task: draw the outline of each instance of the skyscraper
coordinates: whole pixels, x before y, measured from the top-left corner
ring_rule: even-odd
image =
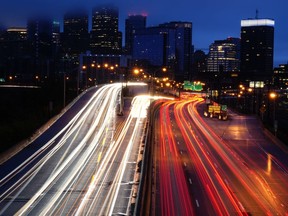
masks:
[[[288,87],[288,64],[280,64],[279,66],[274,68],[273,83],[273,85],[279,89],[287,89]]]
[[[18,28],[13,27],[7,29],[0,37],[0,78],[6,79],[9,77],[13,77],[13,81],[19,81],[23,78],[23,74],[28,72],[27,71],[26,65],[28,65],[27,57],[28,52],[27,35],[27,28],[18,27]]]
[[[120,54],[122,47],[122,33],[118,31],[118,17],[119,15],[118,8],[113,6],[107,5],[101,5],[93,8],[92,13],[92,26],[91,35],[90,46],[92,53],[97,54]]]
[[[272,78],[273,73],[273,62],[274,40],[274,26],[275,22],[271,19],[247,19],[241,21],[241,73],[241,81],[265,81]]]
[[[78,55],[82,52],[84,52],[89,49],[88,48],[89,43],[88,24],[88,12],[85,10],[79,10],[75,11],[71,11],[65,14],[64,17],[64,33],[63,44],[65,51],[66,52],[72,55]]]
[[[175,35],[173,36],[173,40],[169,35],[169,42],[168,46],[171,47],[175,47],[175,55],[169,55],[167,61],[172,63],[174,66],[174,76],[175,80],[179,81],[190,80],[192,77],[191,71],[192,49],[192,23],[190,22],[168,22],[170,23],[165,23],[158,26],[161,28],[165,28],[170,30],[174,30]]]
[[[160,65],[169,67],[169,73],[173,73],[173,78],[178,81],[190,80],[191,76],[191,59],[192,51],[191,53],[192,43],[192,22],[168,22],[160,25],[156,27],[150,27],[143,30],[139,30],[134,34],[133,49],[133,54],[132,56],[134,60],[144,60],[148,61],[151,65],[155,66],[160,66]]]
[[[58,48],[58,46],[59,46],[61,42],[60,41],[60,22],[58,21],[53,21],[52,32],[52,41],[54,45]]]
[[[137,30],[145,29],[146,27],[146,16],[140,15],[129,15],[129,16],[125,21],[125,50],[127,54],[131,54],[132,53],[133,37]]]
[[[161,29],[157,27],[150,27],[148,28],[137,31],[138,32],[133,35],[133,44],[132,57],[134,61],[139,63],[140,61],[142,66],[149,67],[157,67],[167,65],[166,63],[167,57],[166,52],[167,54],[167,34],[161,31]]]
[[[53,23],[52,19],[46,18],[31,18],[33,19],[29,19],[27,23],[27,27],[28,39],[32,46],[34,56],[36,59],[41,58],[51,57],[52,53],[53,32]]]
[[[31,45],[31,62],[32,64],[30,72],[32,76],[41,79],[49,75],[49,60],[52,59],[54,53],[53,46],[53,20],[48,18],[44,18],[33,18],[28,20],[27,25],[28,40]]]
[[[209,51],[207,61],[207,71],[210,72],[224,72],[224,73],[237,71],[237,73],[240,69],[240,60],[239,55],[240,51],[239,49],[240,43],[240,39],[236,38],[228,38],[225,40],[217,40],[212,43],[209,48]]]
[[[27,28],[19,27],[20,28],[16,27],[10,27],[12,28],[8,28],[5,35],[6,36],[6,40],[25,41],[27,38]]]
[[[192,68],[193,74],[193,79],[196,80],[201,80],[205,74],[207,70],[207,56],[204,51],[200,50],[196,50],[193,54]]]

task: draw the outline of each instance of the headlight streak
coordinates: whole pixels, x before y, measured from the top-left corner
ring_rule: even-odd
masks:
[[[100,128],[98,132],[95,136],[91,144],[95,144],[93,145],[89,145],[87,149],[77,164],[76,168],[69,176],[68,180],[63,183],[65,184],[60,187],[61,189],[54,196],[53,200],[49,202],[52,204],[46,206],[46,211],[45,209],[40,213],[44,215],[55,205],[55,204],[65,189],[75,177],[79,171],[80,172],[85,166],[85,164],[93,154],[98,146],[99,143],[96,140],[98,141],[103,132],[105,131],[106,126],[105,124],[100,127]],[[79,145],[83,145],[84,146],[89,138],[91,137],[94,132],[94,128],[96,128],[101,122],[108,122],[109,116],[104,114],[104,115],[97,115],[96,119],[92,124],[88,132],[82,141]],[[115,110],[111,110],[113,106],[109,102],[109,106],[107,110],[106,108],[106,104],[111,100],[112,101],[116,101],[115,99],[111,99],[108,95],[104,100],[100,110],[99,113],[110,113],[114,111]],[[103,116],[105,116],[104,117],[103,121],[99,121]],[[112,96],[114,95],[116,94],[112,94]]]
[[[95,98],[96,93],[92,98],[87,104],[72,120],[54,137],[45,145],[44,146],[41,150],[45,149],[47,145],[50,145],[55,139],[56,138],[70,126],[71,126],[80,115],[86,108]],[[50,154],[46,154],[48,155],[42,159],[41,162],[44,162],[44,159],[50,157],[52,152],[53,155],[53,152],[58,151],[56,150],[60,147],[59,144],[57,146],[51,150]],[[4,180],[7,179],[9,179],[9,176],[13,176],[15,172],[25,168],[20,166],[11,172],[13,173],[7,176]],[[25,164],[30,162],[32,157],[32,160],[35,156],[36,157],[38,152],[37,152],[28,159],[23,163]],[[87,116],[89,112],[84,113],[84,117],[85,116]],[[37,196],[43,193],[40,193],[42,192],[38,193],[37,193],[36,197]],[[82,124],[81,121],[77,124]],[[80,148],[78,148],[76,149],[80,151]],[[74,152],[73,155],[74,156],[75,156]],[[59,171],[56,173],[60,173]],[[36,165],[36,167],[38,163],[39,164],[38,162]],[[118,89],[120,89],[119,86]],[[85,117],[84,118],[81,119],[85,119]],[[63,138],[64,140],[66,139],[64,138]],[[81,146],[82,145],[78,146],[81,147]],[[1,181],[3,182],[3,179]],[[16,183],[14,186],[15,187]],[[101,92],[100,90],[99,92]],[[60,143],[62,143],[61,141]],[[75,150],[74,151],[75,153]],[[67,163],[66,164],[67,166]]]
[[[108,171],[112,165],[113,164],[108,162],[110,161],[114,161],[116,156],[116,150],[118,149],[119,145],[117,141],[112,145],[110,145],[105,155],[103,155],[101,163],[97,172],[92,175],[95,176],[94,180],[92,181],[91,182],[86,193],[75,214],[77,215],[81,215],[83,214],[82,212],[85,207],[86,206],[89,199],[89,198],[96,187],[96,185],[100,183],[100,177],[103,181],[101,182],[105,182],[106,177],[107,179]],[[95,196],[94,200],[96,200],[96,199],[101,191],[101,187],[99,187],[99,189]],[[87,211],[91,210],[92,205],[90,205],[90,209]]]
[[[97,172],[93,176],[93,180],[88,188],[88,190],[80,205],[77,210],[76,215],[81,214],[83,214],[85,207],[88,203],[89,198],[95,189],[97,184],[98,185],[101,184],[99,176],[103,176],[102,181],[104,183],[108,173],[107,170],[109,170],[112,165],[112,163],[107,161],[114,161],[115,159],[117,148],[118,150],[117,144],[114,144],[108,148],[110,149],[106,151],[106,155],[107,156],[103,155],[103,160]],[[116,199],[117,195],[118,192],[114,194],[115,188],[115,184],[112,184],[104,203],[108,202],[108,206],[111,206],[111,201],[107,200]],[[98,191],[95,195],[91,204],[89,204],[89,208],[90,209],[84,211],[86,212],[85,214],[89,214],[90,211],[93,211],[93,208],[94,204],[98,198],[97,198],[100,193],[102,186],[98,187]],[[123,139],[126,132],[127,131],[130,124],[127,124],[122,131],[123,135],[119,135],[120,139]],[[110,209],[113,210],[113,207],[107,208],[105,204],[103,206],[105,212]],[[121,167],[118,169],[124,171],[127,163],[124,162],[125,166],[125,167],[121,169]],[[113,182],[117,182],[117,178],[116,176]],[[129,116],[128,120],[129,119],[133,120]],[[130,123],[130,120],[126,121]],[[129,151],[130,150],[126,150],[126,152]],[[102,209],[100,212],[104,211]],[[118,181],[121,182],[121,180]]]
[[[0,181],[0,187],[8,181],[19,172],[25,168],[29,163],[33,162],[34,159],[52,144],[55,142],[55,138],[56,139],[72,125],[74,124],[74,123],[85,110],[95,98],[97,96],[98,92],[88,101],[88,102],[76,115],[63,129],[59,132],[49,141],[42,147],[32,155],[28,158],[21,164],[13,170],[6,176],[2,179]],[[0,196],[0,199],[2,199],[3,195],[2,193]],[[101,92],[100,90],[99,92]],[[88,112],[87,113],[88,115]]]
[[[103,159],[96,173],[93,174],[94,178],[93,176],[94,179],[90,184],[88,188],[89,188],[82,201],[80,205],[77,210],[76,215],[80,213],[79,212],[83,211],[84,207],[86,204],[93,190],[96,186],[94,185],[98,184],[98,185],[100,184],[100,188],[95,196],[94,200],[96,200],[96,198],[100,192],[100,190],[102,187],[101,185],[104,184],[106,178],[108,174],[107,169],[107,165],[109,165],[109,161],[111,161],[111,157],[109,157],[116,154],[110,154],[110,152],[115,148],[115,144],[113,141],[113,145],[109,145],[109,149],[107,150],[106,157],[104,154],[102,157]],[[103,178],[102,184],[100,181],[100,176],[104,177]],[[94,205],[90,205],[91,208]],[[110,165],[111,166],[112,166],[111,162]],[[103,145],[102,146],[103,148]]]
[[[21,179],[14,184],[5,194],[0,195],[3,200],[9,196],[12,196],[7,205],[1,209],[1,213],[5,214],[5,211],[17,196],[22,193],[26,187],[43,168],[46,163],[61,149],[64,149],[53,169],[53,166],[49,176],[45,181],[21,208],[17,211],[16,215],[26,215],[35,211],[34,209],[41,200],[42,210],[40,205],[36,208],[39,215],[66,214],[64,210],[71,192],[74,190],[74,186],[85,171],[85,167],[91,161],[93,154],[97,153],[95,172],[85,193],[81,203],[74,203],[74,207],[66,206],[72,210],[78,205],[77,214],[93,214],[101,193],[106,193],[103,189],[105,183],[112,166],[121,145],[131,125],[135,125],[135,127],[130,135],[128,146],[125,150],[123,159],[121,161],[105,199],[106,208],[104,204],[102,208],[98,210],[101,212],[113,212],[124,174],[131,153],[132,147],[136,141],[137,135],[141,130],[141,122],[147,115],[147,108],[150,101],[159,99],[161,97],[152,97],[142,96],[135,99],[131,113],[123,129],[115,142],[111,143],[115,127],[115,112],[117,96],[121,90],[122,85],[118,83],[105,86],[99,89],[87,103],[55,136],[36,152],[10,173],[5,178],[1,180],[0,184],[4,184],[31,163],[35,163],[32,168],[23,175]],[[89,129],[84,135],[83,139],[78,143],[79,139],[78,137],[87,126],[86,121],[90,121],[89,125]],[[44,204],[42,200],[45,196],[49,197],[49,201]],[[47,194],[51,188],[55,188],[53,193]],[[91,119],[93,110],[97,110]],[[66,178],[61,177],[65,172]],[[136,85],[133,83],[128,83],[128,85]],[[103,142],[99,141],[102,137]],[[111,140],[106,137],[112,137]],[[53,148],[49,147],[53,144]],[[57,185],[53,185],[57,182]],[[126,211],[128,212],[128,206]]]
[[[94,176],[103,176],[102,180],[103,183],[107,177],[108,172],[111,168],[112,164],[105,161],[114,161],[121,144],[126,136],[129,129],[135,121],[135,125],[133,128],[132,134],[129,140],[127,148],[126,148],[123,156],[114,178],[113,182],[110,186],[107,194],[104,199],[102,207],[99,212],[100,215],[111,215],[113,211],[119,192],[124,173],[126,168],[133,144],[135,144],[136,134],[140,130],[139,123],[143,119],[142,111],[140,107],[147,112],[146,108],[148,98],[142,97],[135,97],[132,104],[132,109],[129,115],[125,124],[113,146],[106,151],[106,156],[103,157],[103,160],[97,173],[94,174]],[[90,185],[89,190],[83,200],[76,213],[76,215],[83,215],[84,208],[95,187],[96,186]],[[85,215],[93,214],[92,213],[95,203],[98,198],[100,192],[100,188],[95,195],[93,200],[89,207],[85,213]],[[96,178],[92,183],[95,185],[100,183],[100,179]],[[105,170],[106,174],[104,176],[100,173],[100,171],[104,172]],[[138,111],[138,115],[136,114]]]
[[[133,138],[133,136],[135,129],[133,129],[132,135],[128,143],[127,147],[121,160],[120,163],[119,170],[118,168],[112,185],[111,184],[111,188],[108,193],[105,200],[104,199],[104,204],[101,209],[100,211],[100,215],[111,215],[114,209],[115,204],[118,194],[120,186],[127,163],[127,156],[130,155],[131,145],[132,144],[131,141]],[[127,126],[129,127],[134,120],[134,119],[130,117],[130,121],[129,119],[128,122]],[[124,136],[119,136],[124,138],[125,134],[122,135]],[[122,142],[117,142],[117,144],[120,144]],[[135,128],[137,128],[137,125],[135,125]],[[108,208],[105,208],[105,206],[108,206]]]
[[[127,148],[126,149],[122,161],[121,165],[123,166],[120,173],[118,169],[119,175],[117,187],[115,191],[114,199],[112,201],[109,213],[108,215],[112,215],[116,201],[116,199],[118,196],[120,188],[120,185],[124,175],[124,170],[125,172],[128,161],[129,157],[131,153],[132,146],[135,142],[137,133],[141,130],[140,123],[141,120],[146,117],[149,99],[148,97],[142,97],[136,96],[137,100],[139,101],[138,106],[136,106],[136,110],[138,111],[138,116],[136,120],[135,126]],[[135,110],[135,105],[133,104],[132,108],[131,113],[135,113],[134,108]],[[146,113],[146,115],[144,114],[143,116],[143,113]],[[133,117],[135,116],[134,114]]]
[[[101,147],[100,147],[101,149],[99,153],[98,154],[97,162],[95,168],[95,170],[99,169],[99,164],[103,156],[102,155],[102,154],[104,151],[106,140],[107,140],[108,132],[109,127],[107,127],[105,131],[105,134],[102,140]],[[115,115],[117,114],[113,114],[111,117],[109,114],[109,117],[108,122],[114,127]],[[96,187],[92,184],[95,182],[96,176],[97,174],[94,173],[92,176],[92,179],[90,185],[87,187],[89,188],[91,187],[94,188]],[[114,145],[113,136],[111,136],[110,146],[112,146]],[[90,194],[88,193],[86,193],[85,197],[89,197]],[[86,198],[84,198],[82,202],[82,205],[86,199]],[[112,108],[115,108],[116,110],[116,105]],[[100,183],[101,185],[104,183]],[[68,200],[68,196],[66,199]],[[112,119],[112,121],[109,120]],[[94,142],[93,140],[92,143]],[[113,111],[112,113],[114,113]]]
[[[25,176],[24,176],[20,179],[11,187],[14,190],[10,191],[10,194],[19,187],[21,186],[21,184],[25,182],[24,180],[29,178],[29,183],[33,178],[33,176],[35,176],[42,167],[50,157],[52,157],[55,152],[64,144],[65,144],[65,140],[61,139],[57,145],[48,153],[38,162],[34,166],[34,167],[29,170]],[[21,191],[25,189],[25,186],[22,186],[22,189],[17,194],[21,193]],[[33,175],[31,178],[29,173],[33,174]],[[51,143],[52,144],[54,143],[54,139]],[[11,204],[13,200],[11,200],[10,202]],[[7,207],[10,205],[8,204],[6,207]],[[25,184],[26,186],[29,184]],[[15,197],[18,195],[14,196]],[[73,126],[73,123],[72,124]]]

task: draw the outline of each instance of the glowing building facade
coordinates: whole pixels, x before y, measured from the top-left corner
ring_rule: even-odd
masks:
[[[273,64],[274,42],[274,20],[268,19],[248,19],[241,21],[241,80],[244,81],[252,81],[250,80],[259,81],[265,81],[271,79],[273,72]]]
[[[236,38],[229,38],[225,40],[217,40],[213,43],[211,44],[209,48],[209,52],[207,62],[207,71],[210,72],[238,72],[240,69],[240,55],[239,57],[240,49],[240,39]]]
[[[90,46],[92,53],[97,54],[120,54],[122,49],[122,33],[118,31],[118,23],[119,15],[118,8],[110,5],[101,5],[96,7],[92,11],[92,28],[90,38]]]

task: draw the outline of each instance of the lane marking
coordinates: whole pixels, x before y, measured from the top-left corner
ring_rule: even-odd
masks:
[[[102,142],[102,145],[104,145],[106,141],[106,137],[105,137]]]
[[[196,204],[199,209],[200,206],[198,200],[196,198]]]
[[[102,152],[100,152],[98,156],[97,163],[99,163],[101,159],[102,156]]]
[[[239,204],[241,209],[242,209],[243,213],[245,210],[245,209],[242,204],[242,203],[238,201]]]

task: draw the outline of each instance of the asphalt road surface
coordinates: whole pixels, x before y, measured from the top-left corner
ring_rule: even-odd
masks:
[[[286,215],[288,211],[288,160],[286,148],[278,145],[266,136],[258,120],[253,116],[241,116],[229,111],[229,120],[225,121],[203,117],[203,102],[201,98],[194,97],[184,101],[172,101],[164,102],[159,110],[155,128],[155,153],[154,157],[155,165],[154,189],[155,193],[153,214],[162,215]]]
[[[134,179],[140,142],[143,131],[145,116],[142,115],[143,111],[147,113],[147,99],[136,98],[131,107],[131,112],[126,112],[127,116],[117,116],[117,108],[121,102],[121,96],[122,84],[111,84],[97,88],[86,93],[50,127],[32,143],[1,165],[0,184],[0,215],[98,215],[129,214],[133,192],[133,187],[136,183]],[[147,87],[140,85],[143,89]]]

